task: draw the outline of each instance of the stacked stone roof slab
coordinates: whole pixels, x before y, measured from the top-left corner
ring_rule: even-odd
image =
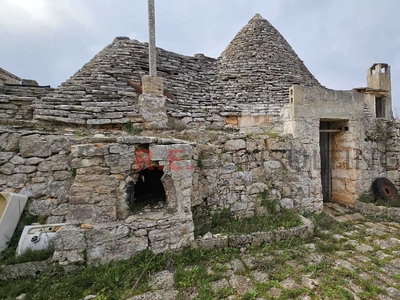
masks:
[[[0,87],[5,86],[3,85],[7,83],[12,84],[17,84],[22,80],[19,77],[1,68],[0,69]],[[1,89],[0,90],[0,94],[3,93]]]
[[[157,62],[158,76],[163,77],[165,86],[176,99],[166,102],[167,112],[172,117],[185,118],[186,123],[206,125],[223,125],[226,116],[251,115],[269,115],[277,117],[288,98],[288,88],[294,84],[309,86],[321,86],[305,66],[284,38],[267,20],[256,14],[236,36],[217,60],[203,55],[185,56],[157,48],[158,58]],[[140,121],[137,93],[125,83],[129,80],[139,81],[142,76],[148,74],[148,44],[124,37],[118,37],[68,80],[34,105],[34,119],[83,124],[102,124],[125,123],[129,121]]]

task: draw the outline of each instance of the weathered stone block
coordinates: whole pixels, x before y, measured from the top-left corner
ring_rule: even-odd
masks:
[[[283,140],[279,138],[268,138],[266,141],[266,148],[270,150],[277,151],[285,150],[286,148],[286,142]]]
[[[28,165],[36,165],[45,160],[43,158],[33,157],[32,158],[28,158],[25,163]]]
[[[55,216],[60,216],[67,215],[68,213],[68,204],[66,203],[62,204],[61,204],[56,208],[51,211],[51,214]]]
[[[127,154],[131,153],[134,154],[135,152],[135,147],[133,146],[117,144],[110,146],[109,151],[112,154]]]
[[[165,98],[162,94],[159,96],[155,94],[141,94],[139,97],[139,103],[140,113],[144,121],[143,128],[166,128],[168,120],[166,113],[165,102],[166,96]]]
[[[91,265],[100,262],[104,264],[112,261],[125,260],[129,259],[133,255],[148,248],[148,241],[146,237],[132,237],[125,240],[118,240],[118,242],[107,243],[103,243],[92,248],[88,252],[88,263]]]
[[[36,134],[32,135],[20,137],[19,146],[20,153],[22,157],[49,157],[51,154],[51,150],[52,138],[47,136],[43,136]]]
[[[112,123],[111,119],[89,119],[85,122],[88,122],[86,123],[90,125],[94,125],[111,124]]]
[[[205,250],[212,249],[222,249],[228,247],[228,237],[226,236],[221,236],[217,238],[207,239],[197,239],[195,242],[194,248],[207,249]]]
[[[53,174],[54,179],[58,181],[67,180],[72,178],[72,172],[68,171],[55,171]]]
[[[46,191],[50,197],[56,199],[61,202],[66,202],[68,198],[69,190],[71,182],[67,181],[52,181],[50,185]]]
[[[0,168],[0,172],[4,174],[10,175],[14,173],[14,171],[15,165],[14,165],[11,163],[7,163],[5,164]]]
[[[105,155],[109,153],[109,145],[100,143],[97,143],[93,144],[71,145],[71,154],[75,157],[84,157],[101,156]]]
[[[14,157],[15,153],[13,152],[0,152],[0,164],[2,164],[9,161],[10,159]]]
[[[110,169],[111,173],[123,173],[131,170],[131,166],[135,163],[135,156],[132,154],[123,155],[117,154],[111,154],[113,155],[108,155],[104,157],[104,162]]]
[[[37,168],[36,166],[29,166],[19,165],[14,168],[14,172],[17,173],[29,174],[30,173],[36,172]]]
[[[163,78],[161,77],[147,76],[142,76],[142,89],[144,94],[158,94],[163,95]]]
[[[25,163],[26,159],[23,158],[17,155],[16,155],[10,160],[10,164],[11,163],[15,165],[20,165]]]
[[[74,158],[71,162],[71,167],[74,168],[84,168],[92,166],[98,166],[102,164],[103,164],[104,161],[102,157],[95,157],[91,158]]]
[[[75,250],[82,251],[86,249],[86,240],[84,235],[82,231],[78,227],[71,225],[64,225],[58,233],[54,239],[54,244],[56,251]]]
[[[26,186],[22,189],[19,192],[19,194],[25,195],[29,198],[38,198],[41,196],[46,194],[47,184],[43,183],[39,184],[31,184]]]
[[[237,170],[237,166],[233,163],[228,163],[219,168],[220,171],[220,174],[229,174],[235,172]]]
[[[228,116],[227,118],[226,116],[225,122],[226,120],[226,125],[229,125],[234,126],[238,125],[238,117],[233,116],[232,118],[232,116]]]
[[[280,206],[286,209],[292,209],[294,208],[294,204],[292,199],[286,198],[284,198],[279,201]]]
[[[42,172],[55,171],[70,170],[71,168],[69,164],[69,156],[65,155],[54,155],[50,158],[38,164],[38,170]]]
[[[126,144],[152,144],[157,142],[157,138],[155,137],[136,136],[125,136],[117,138],[117,142],[119,143]]]
[[[246,147],[246,141],[242,139],[236,139],[234,140],[228,140],[225,144],[225,149],[228,151],[235,151],[243,149],[247,148]]]
[[[15,174],[8,177],[7,185],[8,187],[17,188],[21,188],[28,182],[28,178],[26,174]]]
[[[19,142],[21,135],[20,133],[16,133],[8,134],[10,133],[5,133],[0,136],[0,145],[2,150],[7,152],[10,151],[18,152],[19,146]]]
[[[162,160],[167,161],[168,159],[168,146],[164,145],[150,145],[149,149],[150,159],[153,161],[158,161]]]
[[[92,222],[99,223],[111,222],[116,221],[116,208],[113,206],[100,206],[85,204],[79,205],[69,205],[69,213],[67,217],[67,221],[76,221],[84,223],[88,223]]]
[[[91,167],[80,168],[76,170],[76,175],[95,175],[110,174],[110,170],[108,167],[96,166],[89,166]]]

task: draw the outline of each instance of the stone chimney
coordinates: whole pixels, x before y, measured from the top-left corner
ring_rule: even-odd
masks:
[[[139,109],[141,114],[144,121],[143,125],[144,129],[159,129],[166,128],[168,119],[166,114],[165,101],[166,98],[163,94],[163,78],[152,76],[142,76],[142,89],[143,93],[139,97]]]
[[[367,71],[367,81],[368,89],[365,95],[365,100],[370,108],[372,115],[378,118],[384,118],[388,119],[393,117],[392,108],[391,91],[390,66],[385,63],[374,63]]]

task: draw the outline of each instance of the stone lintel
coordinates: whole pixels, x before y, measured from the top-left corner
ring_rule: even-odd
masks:
[[[146,75],[142,77],[142,90],[144,94],[158,94],[163,95],[163,78],[159,77],[149,76],[150,75]]]

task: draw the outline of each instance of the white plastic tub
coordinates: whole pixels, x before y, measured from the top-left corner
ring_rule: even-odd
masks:
[[[28,249],[35,250],[42,250],[46,249],[51,241],[55,236],[60,229],[66,224],[55,224],[35,225],[25,226],[20,238],[16,252],[17,255],[20,255]]]
[[[18,223],[23,210],[27,201],[27,196],[13,193],[3,192],[0,195],[0,252],[4,251],[8,246],[8,242],[12,237]]]

